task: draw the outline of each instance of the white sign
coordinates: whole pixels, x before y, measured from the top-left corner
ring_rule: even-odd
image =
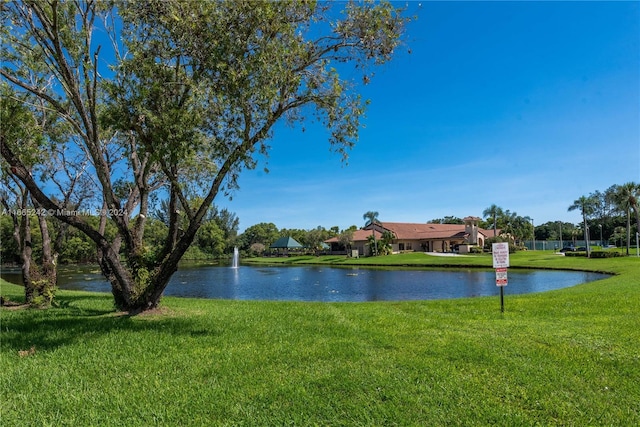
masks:
[[[495,270],[496,274],[496,286],[506,286],[508,282],[507,273],[507,269],[505,268],[498,268]]]
[[[493,264],[493,268],[505,268],[509,267],[509,247],[508,242],[502,242],[498,243],[492,243]]]

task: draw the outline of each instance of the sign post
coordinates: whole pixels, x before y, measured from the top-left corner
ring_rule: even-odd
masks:
[[[508,284],[507,269],[509,266],[509,247],[507,242],[500,242],[498,243],[493,243],[492,247],[493,261],[493,266],[496,272],[496,284],[500,289],[500,296],[501,312],[504,313],[504,287]]]

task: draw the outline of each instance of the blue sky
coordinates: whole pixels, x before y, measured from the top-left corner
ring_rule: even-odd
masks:
[[[566,211],[577,197],[630,181],[640,182],[640,2],[548,2],[431,2],[409,2],[409,14],[418,13],[418,19],[408,25],[406,45],[392,62],[376,69],[371,83],[359,90],[371,101],[358,142],[350,153],[348,165],[342,164],[340,156],[330,151],[327,134],[322,128],[307,125],[305,131],[278,126],[268,158],[261,158],[257,170],[243,172],[232,201],[219,197],[214,203],[237,214],[241,231],[259,222],[272,222],[279,228],[347,227],[364,225],[363,213],[377,210],[380,221],[403,222],[424,222],[444,216],[481,216],[483,210],[492,204],[533,218],[535,225],[554,220],[580,223],[579,213]]]

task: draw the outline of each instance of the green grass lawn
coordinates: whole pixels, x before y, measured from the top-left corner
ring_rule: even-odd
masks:
[[[45,310],[0,310],[0,425],[139,426],[174,425],[287,425],[552,426],[640,426],[640,258],[596,259],[567,258],[540,251],[511,255],[512,266],[586,269],[616,273],[612,278],[557,291],[515,296],[506,295],[506,313],[501,316],[497,297],[433,301],[345,303],[272,302],[164,298],[160,312],[130,317],[114,313],[110,294],[62,291],[56,295],[60,306]],[[440,258],[415,253],[395,256],[359,259],[362,264],[491,266],[491,256]],[[2,281],[0,292],[15,301],[21,299],[21,288]],[[330,262],[327,258],[298,257],[280,260],[289,263]],[[344,257],[331,262],[349,263]]]

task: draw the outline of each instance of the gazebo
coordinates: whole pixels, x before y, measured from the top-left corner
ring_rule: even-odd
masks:
[[[291,237],[289,236],[286,237],[281,237],[268,248],[273,249],[284,249],[283,254],[288,256],[288,249],[298,249],[304,246]]]

